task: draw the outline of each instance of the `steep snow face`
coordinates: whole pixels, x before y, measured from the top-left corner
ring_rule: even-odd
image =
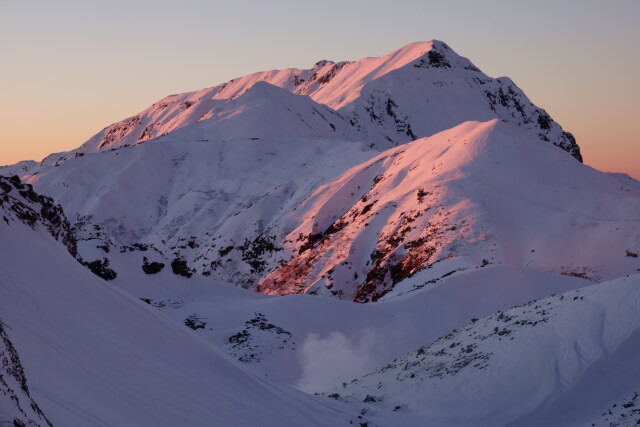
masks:
[[[140,113],[103,129],[79,148],[70,152],[52,154],[43,161],[43,165],[54,165],[85,154],[138,144],[201,122],[211,122],[207,129],[208,138],[281,137],[318,137],[365,141],[372,147],[384,149],[436,133],[470,120],[485,121],[497,118],[522,128],[544,141],[554,144],[581,161],[580,150],[572,135],[566,132],[543,110],[534,105],[509,78],[492,79],[483,73],[468,60],[458,55],[442,41],[430,41],[410,44],[380,58],[367,58],[352,62],[319,61],[309,70],[289,69],[254,73],[207,89],[166,97]],[[18,168],[5,169],[3,173],[19,173],[18,169],[34,172],[39,166],[24,163]],[[287,97],[283,92],[306,96],[316,102],[294,96]],[[266,83],[279,87],[284,91],[267,88]]]
[[[18,426],[50,426],[51,424],[42,412],[36,402],[31,398],[25,374],[18,353],[10,340],[4,325],[0,319],[0,424]]]
[[[246,108],[250,109],[257,94],[267,95],[266,101],[277,109],[295,107],[291,113],[299,117],[273,115],[270,108],[254,111],[253,117],[258,128],[253,130],[253,136],[269,137],[261,133],[272,128],[288,128],[292,122],[313,119],[309,113],[313,112],[308,106],[312,105],[319,117],[328,116],[327,121],[337,126],[342,124],[342,119],[337,118],[335,111],[358,97],[363,85],[414,60],[430,49],[432,43],[416,43],[380,58],[368,58],[360,61],[335,63],[330,61],[320,61],[308,70],[289,69],[255,73],[235,79],[217,86],[199,91],[166,97],[141,113],[104,129],[81,147],[78,152],[83,153],[135,144],[205,120],[223,121],[233,111],[232,115],[241,114]],[[307,102],[297,97],[288,97],[272,89],[266,94],[265,82],[281,88],[284,92],[307,96]],[[331,130],[326,122],[311,131],[313,136],[322,131]],[[255,94],[252,88],[256,85],[264,85]],[[309,97],[318,103],[325,105],[321,108],[309,101]],[[346,134],[357,134],[357,129],[349,129]],[[335,134],[325,133],[327,137],[335,138]],[[216,134],[220,139],[225,136]],[[296,135],[286,134],[290,138]]]
[[[205,135],[214,135],[217,139],[232,140],[253,138],[270,139],[331,139],[355,141],[360,139],[356,130],[332,109],[317,103],[308,97],[292,94],[282,89],[265,82],[257,82],[242,95],[226,103],[218,110],[211,110],[199,119],[202,123],[201,132]]]
[[[213,137],[220,140],[231,140],[252,138],[275,139],[310,138],[327,139],[358,140],[358,132],[333,110],[317,103],[308,97],[294,94],[263,81],[258,81],[241,94],[227,99],[215,97],[211,99],[204,97],[196,99],[193,95],[179,102],[163,100],[136,116],[107,128],[82,145],[76,152],[85,154],[107,149],[112,149],[134,145],[180,129],[193,126],[201,138]]]
[[[636,255],[640,248],[640,188],[635,180],[624,186],[619,180],[572,161],[554,146],[540,144],[526,132],[494,120],[489,122],[469,122],[426,139],[421,139],[387,151],[355,168],[317,190],[283,221],[283,230],[292,229],[283,242],[294,257],[261,281],[259,288],[262,292],[281,294],[306,292],[328,294],[363,302],[379,299],[396,284],[421,269],[452,257],[464,257],[477,265],[492,263],[518,264],[599,281],[635,272],[640,268]]]
[[[578,160],[582,160],[579,148],[572,135],[566,132],[543,110],[535,106],[511,80],[505,77],[494,79],[484,74],[467,59],[458,55],[443,42],[433,41],[424,43],[411,44],[385,57],[358,61],[359,67],[343,68],[342,80],[337,76],[317,93],[310,96],[335,108],[365,135],[373,146],[386,148],[431,135],[458,125],[466,121],[488,121],[496,118],[525,130],[543,141],[550,142],[568,152]],[[341,97],[341,92],[347,81],[350,85],[350,93],[358,93],[357,97]],[[381,67],[377,61],[394,63],[393,67]],[[338,98],[330,100],[325,97],[333,90]],[[366,74],[364,79],[352,79],[350,73],[356,76]],[[382,134],[383,142],[377,142]]]
[[[0,394],[0,419],[8,415],[46,425],[46,420],[30,403],[29,393],[53,425],[151,425],[155,426],[266,425],[340,425],[348,423],[349,415],[340,405],[323,403],[321,399],[306,395],[287,387],[276,385],[253,373],[135,297],[118,290],[93,275],[70,256],[62,244],[52,238],[43,222],[23,223],[11,205],[4,203],[0,208],[0,214],[9,220],[0,222],[0,317],[2,324],[0,347],[0,372],[0,391],[12,393],[18,397],[10,405],[4,394]]]
[[[637,370],[640,345],[640,276],[636,275],[531,302],[486,318],[474,319],[464,327],[455,330],[432,343],[395,360],[383,368],[336,389],[331,394],[337,399],[351,402],[366,410],[368,417],[384,425],[483,426],[574,426],[597,425],[635,425],[639,418],[634,408],[640,386],[637,376],[628,374]]]
[[[276,265],[284,254],[278,220],[291,212],[320,185],[340,175],[354,165],[370,158],[376,153],[364,151],[359,143],[325,140],[288,140],[280,141],[253,139],[228,142],[217,140],[200,140],[198,128],[189,127],[178,131],[156,143],[76,158],[57,167],[48,167],[28,179],[42,192],[55,195],[74,220],[81,258],[87,262],[111,260],[110,268],[118,272],[114,254],[120,251],[127,252],[141,269],[145,256],[150,262],[160,262],[168,267],[174,261],[179,273],[190,276],[193,272],[249,286]]]

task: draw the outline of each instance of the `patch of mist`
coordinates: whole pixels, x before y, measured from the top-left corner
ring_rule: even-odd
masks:
[[[316,333],[308,334],[303,343],[298,349],[298,356],[302,370],[301,377],[294,383],[295,387],[305,392],[321,392],[328,391],[374,370],[386,359],[387,353],[383,335],[372,330],[366,328],[354,338],[350,338],[341,332],[331,332],[325,338]]]

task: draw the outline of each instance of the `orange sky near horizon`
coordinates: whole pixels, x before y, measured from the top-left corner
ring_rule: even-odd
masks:
[[[341,60],[383,55],[410,42],[435,38],[444,41],[492,77],[507,75],[540,107],[546,109],[554,119],[575,136],[587,164],[604,171],[624,172],[640,180],[640,143],[636,130],[640,92],[640,3],[634,0],[601,2],[595,0],[573,1],[508,2],[499,0],[473,3],[456,0],[446,3],[411,0],[375,5],[362,1],[343,2],[327,0],[320,9],[287,0],[268,5],[254,0],[231,2],[174,1],[162,0],[152,2],[47,0],[0,0],[0,56],[2,60],[0,118],[0,165],[28,159],[40,160],[50,153],[74,149],[107,125],[135,114],[166,95],[205,88],[245,74],[268,69],[292,67],[309,68],[319,59]]]

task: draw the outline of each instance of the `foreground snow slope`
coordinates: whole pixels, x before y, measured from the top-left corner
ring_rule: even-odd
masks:
[[[29,388],[19,356],[16,350],[8,336],[4,323],[0,319],[0,425],[10,425],[18,426],[22,425],[37,426],[45,426],[50,425],[50,423],[30,394]]]
[[[335,390],[339,398],[355,403],[366,409],[370,418],[384,425],[482,426],[565,426],[604,425],[630,416],[633,424],[640,422],[640,416],[632,411],[640,386],[640,381],[635,373],[640,359],[640,276],[636,275],[531,302],[486,318],[477,319],[430,344],[395,360],[383,368]]]
[[[111,286],[97,278],[72,258],[64,246],[52,238],[39,215],[33,221],[25,220],[23,208],[13,209],[21,199],[24,206],[35,206],[18,193],[18,188],[3,187],[0,228],[0,315],[6,332],[20,358],[31,394],[49,420],[55,425],[151,425],[155,426],[266,425],[339,425],[348,423],[348,414],[338,406],[330,407],[314,398],[287,387],[275,385],[230,359],[212,346],[136,298]],[[0,400],[0,414],[7,413],[6,400]]]

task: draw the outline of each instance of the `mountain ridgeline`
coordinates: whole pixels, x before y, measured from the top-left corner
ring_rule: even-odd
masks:
[[[543,110],[533,104],[509,78],[492,79],[441,41],[413,43],[382,57],[346,62],[319,61],[309,70],[289,69],[255,73],[200,91],[168,96],[137,115],[107,127],[72,152],[52,154],[40,163],[24,162],[0,169],[0,173],[16,173],[42,193],[51,195],[65,207],[78,242],[78,257],[103,279],[114,280],[135,266],[146,274],[174,274],[186,278],[199,275],[272,294],[310,293],[363,302],[378,300],[415,273],[449,259],[461,264],[455,271],[488,264],[512,263],[601,281],[635,270],[624,251],[635,253],[638,233],[628,218],[638,206],[638,182],[604,174],[582,165],[579,145]],[[610,246],[592,250],[573,250],[594,239],[594,231],[608,239]],[[568,235],[560,245],[550,237],[554,232]],[[519,224],[537,224],[535,233]],[[626,196],[624,205],[613,201]]]
[[[44,164],[58,164],[75,156],[139,144],[201,122],[207,122],[203,131],[221,139],[239,139],[249,137],[288,138],[292,137],[333,138],[365,141],[372,147],[384,149],[442,131],[467,121],[485,121],[496,118],[526,129],[542,140],[562,148],[578,160],[582,161],[579,147],[571,134],[564,131],[543,109],[536,107],[512,81],[505,77],[494,79],[484,74],[467,59],[458,55],[445,43],[436,40],[410,44],[383,57],[339,62],[321,60],[310,69],[286,69],[255,73],[203,90],[168,96],[138,114],[106,127],[80,147],[68,153],[54,154],[45,160]],[[267,112],[262,110],[276,110],[284,114],[274,114],[265,121]],[[266,83],[284,90],[278,91],[256,83]],[[299,126],[305,128],[302,132],[291,131]]]

